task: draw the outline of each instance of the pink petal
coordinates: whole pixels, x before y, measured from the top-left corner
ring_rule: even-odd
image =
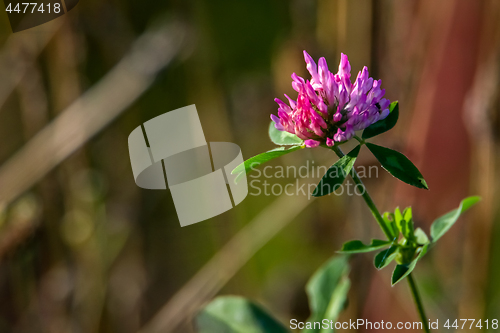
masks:
[[[315,140],[309,139],[304,142],[306,147],[310,148],[314,148],[319,146],[320,144],[320,142]]]

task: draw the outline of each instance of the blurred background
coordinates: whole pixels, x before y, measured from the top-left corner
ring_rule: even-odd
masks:
[[[250,195],[235,209],[203,222],[181,229],[169,191],[143,190],[135,185],[128,155],[127,138],[131,131],[154,116],[195,103],[208,141],[230,141],[240,145],[245,159],[274,147],[267,135],[270,114],[278,109],[273,99],[285,93],[295,97],[290,78],[292,72],[305,76],[304,48],[316,59],[324,55],[334,73],[342,52],[350,57],[353,76],[366,64],[372,77],[382,79],[387,98],[400,102],[400,121],[395,128],[374,141],[403,152],[420,168],[431,190],[414,189],[383,173],[364,181],[382,212],[412,205],[416,224],[427,232],[431,223],[437,217],[458,206],[461,199],[474,193],[484,200],[462,218],[419,265],[415,273],[430,318],[442,320],[460,318],[499,319],[500,307],[500,229],[498,205],[499,172],[500,1],[493,0],[329,0],[177,1],[81,0],[76,8],[52,22],[12,35],[6,14],[0,14],[0,332],[193,332],[192,320],[198,309],[217,295],[236,294],[253,299],[286,323],[293,317],[302,322],[310,316],[304,286],[314,271],[348,240],[383,237],[360,197],[343,195],[309,200],[301,196]],[[375,270],[371,255],[353,256],[349,304],[341,320],[362,318],[374,321],[418,321],[406,284],[390,287],[391,269]],[[276,159],[271,165],[330,165],[337,159],[325,149],[307,149]],[[377,161],[363,149],[357,166],[377,166]],[[267,179],[270,184],[296,183],[294,178]],[[316,184],[315,177],[301,180],[307,184]]]

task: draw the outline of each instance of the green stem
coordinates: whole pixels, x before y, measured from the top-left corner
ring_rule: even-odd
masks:
[[[425,312],[417,287],[413,278],[412,274],[410,273],[407,277],[408,283],[412,293],[413,297],[415,303],[422,323],[424,328],[425,333],[431,333],[430,329],[428,325],[428,320],[426,316]]]
[[[351,173],[352,177],[357,186],[358,185],[361,186],[363,190],[362,196],[376,220],[382,230],[386,236],[390,241],[393,241],[392,233],[389,229],[382,217],[376,206],[363,183],[359,177],[357,173],[353,167]],[[338,146],[333,146],[335,147],[330,148],[336,153],[339,158],[343,158],[344,154]]]
[[[366,142],[364,140],[360,138],[356,135],[354,137],[360,144],[364,144]]]
[[[359,177],[357,173],[353,167],[351,174],[353,179],[355,183],[363,188],[363,192],[362,196],[383,232],[390,241],[394,241],[392,233],[389,229],[372,199],[363,183]],[[430,333],[430,330],[428,326],[428,322],[418,291],[417,287],[413,278],[410,273],[407,278],[413,297],[416,306],[425,331],[426,333]],[[343,158],[344,154],[338,146],[330,147],[336,153],[339,158]],[[361,144],[365,143],[359,140],[358,139]]]

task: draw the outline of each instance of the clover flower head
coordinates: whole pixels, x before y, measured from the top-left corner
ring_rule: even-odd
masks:
[[[292,87],[298,93],[297,100],[292,99],[285,94],[288,104],[277,98],[275,100],[278,105],[278,116],[272,114],[271,118],[278,130],[292,133],[304,140],[306,147],[316,147],[323,143],[330,147],[339,142],[343,142],[352,138],[357,130],[362,130],[374,123],[389,116],[390,101],[384,98],[385,90],[381,88],[381,80],[375,80],[370,77],[366,66],[359,72],[355,81],[351,82],[351,67],[346,55],[342,53],[338,71],[335,75],[329,71],[325,57],[320,58],[317,65],[308,53],[304,51],[306,67],[311,76],[310,81],[292,73]]]

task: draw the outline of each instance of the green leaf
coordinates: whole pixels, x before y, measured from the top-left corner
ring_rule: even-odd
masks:
[[[380,270],[381,269],[385,267],[394,260],[398,253],[399,246],[397,245],[396,245],[391,246],[391,247],[380,252],[375,256],[374,263],[376,268]]]
[[[303,140],[298,137],[294,134],[276,129],[274,125],[275,123],[272,121],[269,127],[269,136],[272,142],[278,145],[301,145],[303,144]]]
[[[411,161],[404,155],[394,150],[369,143],[365,144],[381,164],[383,168],[387,170],[390,174],[404,182],[419,188],[428,189],[427,184],[419,171]]]
[[[393,242],[388,241],[373,239],[369,245],[365,245],[361,240],[355,240],[344,243],[341,250],[337,252],[344,253],[364,253],[374,251],[388,246]]]
[[[408,220],[404,219],[406,220],[402,220],[402,233],[404,237],[408,240],[413,241],[415,237],[414,234],[414,224],[412,219]]]
[[[195,322],[198,333],[249,333],[264,332],[275,333],[273,332],[284,333],[288,331],[285,327],[260,307],[242,297],[228,296],[216,298],[210,303],[196,316]]]
[[[371,125],[363,131],[362,135],[362,139],[367,139],[376,136],[385,132],[393,128],[396,124],[398,120],[399,114],[399,105],[397,101],[391,103],[389,109],[390,109],[390,113],[385,119],[377,121],[377,122]]]
[[[395,219],[395,223],[398,229],[402,234],[403,230],[403,216],[398,206],[395,210],[394,217]]]
[[[341,158],[329,168],[329,169],[322,178],[312,194],[313,196],[318,197],[326,195],[331,193],[338,189],[338,186],[342,185],[342,184],[349,173],[350,173],[361,148],[359,144],[357,147],[356,147],[346,155]]]
[[[482,199],[478,196],[471,196],[461,201],[459,207],[436,219],[433,223],[431,227],[431,232],[432,241],[435,242],[447,232],[453,225],[456,222],[460,215],[470,208],[472,206]]]
[[[425,245],[430,243],[429,239],[425,232],[420,228],[417,228],[414,233],[416,243],[420,245]]]
[[[409,275],[414,269],[418,261],[427,253],[428,247],[430,245],[426,245],[422,247],[421,246],[418,256],[409,264],[398,264],[395,268],[392,277],[392,285],[395,285]]]
[[[271,160],[289,153],[304,148],[303,146],[294,146],[287,149],[284,147],[280,147],[252,157],[236,167],[230,174],[235,174],[239,173],[242,176],[243,172],[248,173],[255,168],[259,167],[260,165],[265,163]]]
[[[307,320],[310,322],[326,319],[336,321],[340,313],[343,309],[347,299],[347,295],[350,287],[350,281],[348,277],[349,271],[349,267],[346,256],[335,257],[322,266],[311,278],[308,282],[306,287],[306,291],[308,295],[311,313],[311,317]],[[326,329],[317,329],[305,329],[303,332],[311,333],[316,332],[332,332],[332,330]]]
[[[411,207],[407,207],[406,209],[405,207],[403,214],[402,214],[404,219],[407,220],[407,221],[412,219],[412,209]]]
[[[397,226],[395,221],[394,214],[388,213],[390,212],[385,212],[382,217],[386,225],[391,232],[391,237],[394,241],[395,240],[398,238],[400,232]]]

